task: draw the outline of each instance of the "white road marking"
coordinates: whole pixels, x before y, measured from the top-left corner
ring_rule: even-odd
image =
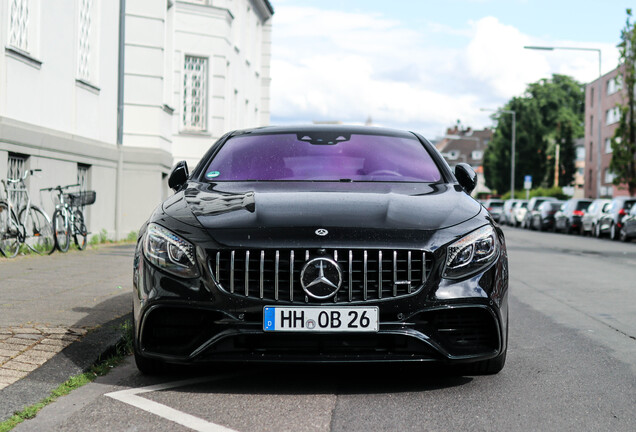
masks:
[[[149,400],[137,395],[157,391],[217,380],[226,377],[209,377],[207,378],[197,378],[166,383],[144,387],[113,392],[104,395],[171,421],[200,432],[236,432],[235,430],[213,423],[175,409],[157,402]]]

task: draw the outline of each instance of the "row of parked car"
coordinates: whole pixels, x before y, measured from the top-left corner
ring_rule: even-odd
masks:
[[[624,196],[611,199],[584,199],[574,198],[563,202],[552,197],[534,197],[529,200],[510,199],[505,201],[494,199],[487,200],[482,203],[491,214],[493,218],[501,224],[542,231],[550,230],[554,232],[573,233],[584,235],[593,235],[598,238],[606,236],[614,240],[621,240],[626,242],[636,238],[636,197],[628,197]]]

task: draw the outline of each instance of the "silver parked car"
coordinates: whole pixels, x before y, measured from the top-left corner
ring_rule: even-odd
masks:
[[[606,212],[609,207],[611,200],[607,199],[595,199],[592,203],[582,217],[580,231],[581,235],[588,235],[586,234],[595,235],[596,231],[597,224],[602,215]]]

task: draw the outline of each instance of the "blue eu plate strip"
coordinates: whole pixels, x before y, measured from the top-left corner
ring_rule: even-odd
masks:
[[[270,330],[275,330],[275,308],[271,307],[266,307],[264,310],[264,329],[265,331]]]

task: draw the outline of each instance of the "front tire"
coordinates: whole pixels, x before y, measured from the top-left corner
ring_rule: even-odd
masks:
[[[26,209],[21,209],[19,216],[20,220],[25,220],[25,243],[30,249],[39,254],[51,254],[55,248],[55,238],[53,228],[49,217],[38,206],[32,206],[29,210],[28,216],[24,219],[24,213]]]
[[[61,252],[67,252],[69,248],[70,244],[70,235],[68,223],[68,218],[65,211],[55,210],[53,217],[53,228],[55,235],[55,240],[57,248]]]

